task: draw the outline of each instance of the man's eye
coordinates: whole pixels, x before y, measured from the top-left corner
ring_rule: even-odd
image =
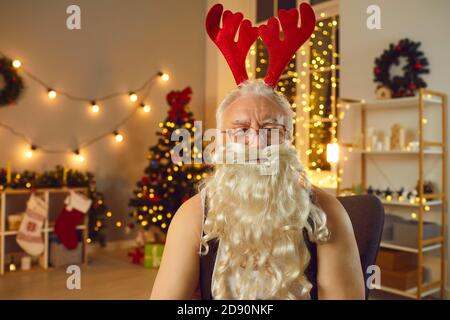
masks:
[[[235,129],[235,134],[239,135],[243,135],[247,133],[248,129],[244,128],[237,128],[239,129]]]

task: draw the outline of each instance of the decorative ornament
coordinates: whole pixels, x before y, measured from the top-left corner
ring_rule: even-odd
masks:
[[[433,182],[425,180],[423,186],[423,193],[426,194],[433,194],[435,192],[436,188]],[[416,187],[416,190],[418,193],[419,189],[419,182],[418,180]]]
[[[13,272],[17,270],[16,263],[15,265],[14,260],[12,256],[11,255],[11,260],[9,265],[8,268],[10,272]]]
[[[409,39],[402,39],[396,44],[390,44],[389,49],[385,50],[381,56],[375,59],[374,76],[374,81],[379,84],[378,88],[386,87],[392,91],[392,96],[393,98],[413,96],[418,89],[427,87],[426,83],[421,77],[422,74],[427,74],[431,71],[428,69],[429,63],[423,52],[418,49],[421,43],[412,41]],[[391,67],[394,65],[399,66],[401,56],[407,59],[406,65],[402,67],[403,72],[403,76],[391,76]],[[379,95],[377,90],[377,96]],[[381,92],[384,94],[387,92]]]
[[[182,118],[187,117],[188,113],[186,109],[186,106],[191,100],[192,89],[190,87],[186,87],[183,91],[172,91],[167,94],[166,99],[170,107],[168,114],[170,121],[175,122],[180,122]]]
[[[378,88],[376,91],[376,95],[377,99],[382,100],[391,99],[392,97],[392,90],[389,88],[385,86],[380,86],[382,87],[378,87]]]
[[[0,106],[6,106],[15,104],[22,92],[24,87],[22,78],[18,75],[17,71],[13,66],[11,60],[5,57],[0,58]]]
[[[311,6],[306,3],[301,3],[298,9],[282,10],[278,10],[278,19],[275,17],[269,18],[268,23],[257,27],[253,27],[251,22],[243,16],[241,12],[233,13],[229,10],[223,11],[223,6],[219,4],[214,5],[208,12],[206,20],[206,29],[209,36],[223,54],[233,74],[235,81],[238,86],[249,78],[246,70],[245,61],[248,52],[253,44],[260,36],[267,48],[269,56],[269,67],[264,80],[265,84],[274,89],[283,71],[295,53],[310,37],[314,30],[316,21],[315,15]],[[235,39],[239,28],[239,36],[237,42]],[[221,29],[221,20],[223,20]],[[282,32],[279,31],[281,26]]]
[[[392,126],[391,131],[391,138],[390,149],[393,150],[404,150],[405,148],[405,131],[403,127],[399,124],[398,125],[397,123]]]

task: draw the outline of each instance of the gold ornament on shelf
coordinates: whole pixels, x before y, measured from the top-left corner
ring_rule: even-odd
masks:
[[[393,150],[404,150],[405,148],[405,131],[403,127],[399,124],[397,123],[392,126],[391,131],[391,142],[390,149]]]
[[[391,99],[392,97],[392,90],[389,88],[384,86],[380,86],[382,87],[377,88],[376,93],[375,91],[377,99],[382,100]]]

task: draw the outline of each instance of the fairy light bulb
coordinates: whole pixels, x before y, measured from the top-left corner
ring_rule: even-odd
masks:
[[[91,104],[91,111],[94,113],[98,113],[100,110],[100,108],[96,102],[97,101],[92,101]]]
[[[143,110],[143,111],[147,113],[151,111],[151,107],[149,105],[145,104],[141,104],[141,106]]]
[[[168,81],[170,78],[170,76],[166,73],[161,73],[161,79],[164,81]]]
[[[78,149],[74,151],[74,153],[76,160],[78,160],[80,162],[84,162],[85,158],[84,157],[80,152]]]
[[[114,131],[115,140],[118,142],[122,142],[124,138],[123,135],[121,135],[118,131]]]
[[[12,66],[17,69],[21,67],[22,65],[21,61],[17,59],[16,59],[12,61]]]
[[[25,156],[28,158],[32,158],[33,155],[35,150],[37,149],[36,146],[32,145],[29,150],[28,149],[25,153]]]
[[[136,93],[132,92],[129,93],[129,98],[131,102],[136,102],[138,99],[138,97]]]
[[[52,89],[48,89],[48,97],[51,99],[55,99],[57,95],[56,91],[55,91]]]

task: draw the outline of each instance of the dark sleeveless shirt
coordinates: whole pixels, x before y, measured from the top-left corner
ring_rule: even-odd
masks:
[[[209,246],[209,251],[207,255],[200,255],[200,288],[202,300],[212,300],[212,294],[211,289],[213,272],[218,249],[219,241],[218,239],[213,239],[208,242]],[[310,297],[313,301],[318,299],[317,284],[317,249],[316,244],[310,241],[306,229],[303,229],[303,234],[306,245],[310,253],[311,258],[308,266],[305,271],[305,275],[310,283],[312,284],[312,288],[310,292]],[[204,217],[206,219],[208,211],[207,202],[205,198]],[[315,203],[314,194],[311,194],[311,200]]]

